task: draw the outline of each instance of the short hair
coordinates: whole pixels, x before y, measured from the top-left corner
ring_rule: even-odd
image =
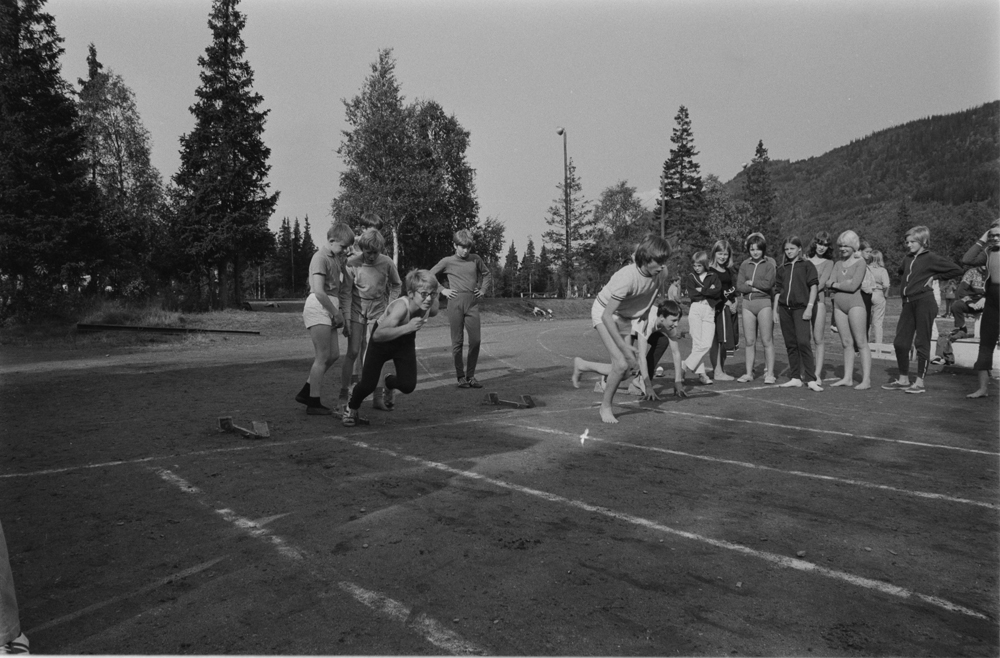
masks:
[[[346,247],[353,245],[355,238],[355,233],[349,225],[343,222],[338,221],[333,223],[327,233],[327,239],[339,242]]]
[[[858,235],[852,230],[846,230],[840,234],[837,241],[838,245],[848,246],[857,251],[860,247],[860,241]]]
[[[722,239],[715,242],[711,250],[711,261],[714,265],[716,254],[725,251],[728,253],[728,259],[725,265],[726,269],[732,267],[733,257],[733,251],[730,244],[727,240]]]
[[[766,255],[766,240],[762,233],[756,232],[748,236],[745,241],[745,248],[748,253],[753,246],[761,250],[762,255]]]
[[[796,235],[790,235],[783,240],[783,245],[792,244],[801,249],[802,245],[801,239]]]
[[[882,252],[879,250],[873,250],[871,254],[872,261],[874,265],[884,268],[884,258]]]
[[[811,257],[817,257],[816,247],[822,242],[827,248],[821,258],[833,260],[834,258],[830,237],[828,232],[824,231],[818,231],[809,245],[808,256]]]
[[[655,262],[661,265],[665,264],[671,253],[671,248],[669,242],[659,236],[649,234],[640,241],[635,250],[633,257],[635,263],[637,267],[641,267],[651,262]]]
[[[927,248],[929,243],[930,233],[928,227],[921,225],[913,227],[907,231],[906,238],[910,239],[911,238],[919,243],[922,248]]]
[[[439,281],[431,274],[429,270],[423,269],[413,269],[407,274],[405,282],[407,293],[418,291],[422,287],[426,287],[436,292],[439,288]]]
[[[657,317],[666,317],[675,316],[679,318],[682,316],[682,310],[680,305],[674,300],[664,300],[657,308]]]
[[[692,264],[701,264],[707,270],[709,257],[707,252],[703,250],[692,253]]]
[[[361,227],[368,228],[373,228],[377,230],[382,227],[382,220],[380,216],[374,212],[368,211],[361,215],[358,222]]]
[[[382,253],[385,247],[385,240],[381,233],[376,228],[367,228],[361,233],[356,242],[358,248],[363,252],[371,252]]]
[[[462,229],[455,232],[453,236],[453,243],[460,246],[466,247],[471,249],[475,243],[474,237],[470,231],[466,229]]]

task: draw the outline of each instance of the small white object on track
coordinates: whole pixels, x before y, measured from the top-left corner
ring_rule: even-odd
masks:
[[[589,436],[589,428],[587,428],[580,436],[581,445],[584,445],[585,440],[590,437]]]

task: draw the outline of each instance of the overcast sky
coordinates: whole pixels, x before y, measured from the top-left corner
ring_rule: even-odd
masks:
[[[481,219],[492,215],[506,224],[506,239],[522,254],[529,234],[539,248],[547,209],[557,200],[564,167],[559,126],[567,129],[568,149],[589,200],[623,179],[653,200],[679,105],[688,107],[701,171],[729,181],[752,156],[760,139],[773,159],[800,160],[818,155],[879,130],[924,117],[955,112],[1000,99],[1000,3],[995,0],[784,0],[776,1],[728,0],[245,0],[239,5],[248,20],[243,34],[258,91],[270,111],[263,140],[272,149],[270,183],[281,195],[270,227],[277,228],[282,217],[310,219],[317,243],[330,225],[329,203],[337,193],[341,163],[336,153],[345,126],[342,99],[356,96],[380,48],[393,48],[404,101],[434,99],[472,134],[468,160],[475,170]],[[73,84],[86,74],[87,45],[94,42],[101,62],[134,89],[140,113],[153,141],[153,162],[167,182],[179,166],[179,137],[193,129],[191,107],[199,81],[197,60],[212,39],[207,24],[211,0],[50,0],[44,9],[54,15],[65,49],[62,75]]]

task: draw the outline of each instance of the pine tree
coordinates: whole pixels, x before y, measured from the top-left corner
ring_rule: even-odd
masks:
[[[577,175],[573,160],[569,158],[568,163],[569,217],[567,222],[566,193],[566,180],[560,181],[556,186],[561,195],[552,202],[545,220],[550,229],[543,232],[543,243],[548,248],[550,257],[560,264],[562,270],[561,291],[564,295],[568,294],[576,261],[582,248],[586,246],[585,238],[591,225],[591,202],[583,196],[581,183]]]
[[[547,293],[551,288],[553,262],[544,243],[539,253],[537,272],[534,278],[535,284],[539,293]]]
[[[529,236],[526,248],[520,263],[517,290],[529,296],[534,293],[539,292],[536,284],[539,274],[534,243],[530,236]]]
[[[105,231],[99,220],[95,189],[88,182],[82,156],[85,144],[70,86],[61,78],[59,59],[64,51],[52,16],[42,11],[44,0],[0,0],[0,273],[5,277],[0,285],[0,315],[18,314],[27,317],[32,313],[59,308],[63,284],[75,291],[84,274],[95,275],[106,260]]]
[[[688,262],[692,251],[708,248],[706,243],[712,239],[707,230],[705,205],[700,167],[694,159],[699,153],[695,150],[693,133],[687,108],[681,105],[675,118],[676,125],[672,132],[671,141],[675,146],[670,151],[669,157],[664,163],[661,175],[661,194],[658,211],[662,234],[672,241],[675,248],[669,263],[670,271],[678,271],[678,267]]]
[[[745,229],[748,235],[757,231],[763,234],[768,244],[776,244],[780,239],[780,232],[775,220],[776,193],[772,184],[769,169],[770,159],[761,139],[758,144],[752,161],[746,169],[743,189],[745,209]]]
[[[278,199],[278,193],[267,194],[270,150],[262,141],[265,120],[269,110],[258,110],[264,98],[253,90],[253,71],[244,57],[246,49],[241,34],[247,20],[237,9],[240,0],[214,0],[209,20],[214,40],[197,62],[202,67],[200,87],[195,91],[198,99],[191,109],[196,121],[192,132],[181,137],[181,166],[174,179],[180,193],[180,206],[177,210],[175,231],[183,248],[192,255],[205,274],[214,265],[219,277],[219,306],[242,305],[242,288],[237,284],[229,291],[229,268],[233,267],[233,282],[240,282],[244,265],[263,260],[272,244],[273,236],[266,226]]]
[[[151,163],[150,135],[143,125],[136,104],[134,94],[121,77],[110,70],[105,71],[98,59],[95,46],[90,43],[88,58],[88,78],[77,80],[80,87],[78,109],[86,140],[85,158],[91,182],[99,189],[109,241],[110,278],[107,282],[115,292],[134,297],[144,294],[155,281],[151,265],[157,245],[161,241],[160,212],[164,199],[161,176]]]
[[[308,271],[311,260],[317,249],[317,248],[311,236],[311,228],[308,215],[304,216],[304,226],[299,251],[298,261],[301,265],[300,276],[303,283],[300,287],[303,291],[308,289],[309,284],[308,279]]]
[[[512,240],[511,242],[502,272],[501,293],[501,297],[512,297],[517,295],[518,262],[516,249]]]

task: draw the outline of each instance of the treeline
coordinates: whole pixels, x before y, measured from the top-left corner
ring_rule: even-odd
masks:
[[[198,62],[202,72],[192,111],[195,128],[180,137],[180,167],[166,184],[150,162],[150,135],[143,125],[133,93],[122,77],[99,61],[97,47],[89,45],[87,77],[73,86],[60,76],[60,57],[65,53],[52,16],[43,11],[45,0],[4,0],[0,6],[0,320],[27,320],[46,315],[72,316],[94,295],[141,301],[157,298],[167,308],[193,310],[241,306],[246,296],[301,296],[307,294],[307,265],[315,249],[307,217],[304,229],[285,218],[276,235],[268,226],[279,196],[268,184],[270,150],[262,139],[268,112],[254,87],[254,76],[241,35],[247,21],[236,0],[213,0],[208,20],[213,39]],[[502,249],[504,226],[493,217],[479,223],[473,171],[466,161],[469,133],[433,99],[404,105],[390,50],[382,50],[358,96],[344,102],[348,126],[338,151],[346,165],[330,210],[336,219],[352,223],[364,212],[374,211],[384,219],[388,242],[402,269],[433,262],[450,251],[452,233],[462,227],[474,231],[478,252],[495,264]]]

